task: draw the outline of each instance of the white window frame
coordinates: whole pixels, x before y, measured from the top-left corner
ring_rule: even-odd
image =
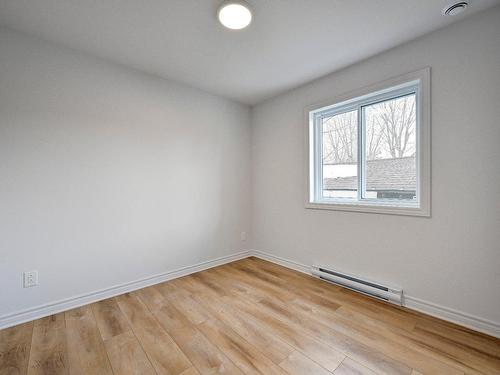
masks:
[[[431,189],[430,90],[430,68],[423,69],[396,77],[305,108],[305,128],[306,150],[305,167],[307,179],[305,208],[403,215],[430,217]],[[320,115],[342,113],[349,109],[356,109],[371,103],[375,103],[392,98],[415,92],[416,98],[416,143],[417,197],[416,201],[362,199],[361,192],[364,185],[362,170],[364,170],[364,158],[363,135],[364,125],[359,118],[358,125],[358,199],[340,198],[325,198],[322,194],[322,148],[319,121]]]

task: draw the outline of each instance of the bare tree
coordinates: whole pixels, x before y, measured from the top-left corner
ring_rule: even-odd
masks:
[[[390,100],[368,106],[364,110],[364,116],[366,124],[365,151],[367,160],[372,160],[380,158],[397,158],[415,155],[416,108],[414,95],[404,97]],[[352,111],[333,116],[323,121],[323,163],[328,164],[342,164],[355,163],[357,159],[357,111]]]
[[[406,97],[375,104],[381,108],[377,109],[378,114],[373,118],[380,129],[380,133],[383,140],[385,153],[389,154],[391,158],[397,158],[414,155],[415,151],[416,114],[415,105],[415,96],[406,96]]]
[[[357,116],[355,111],[336,115],[323,121],[323,162],[335,164],[344,163],[354,163],[357,159]]]
[[[357,159],[357,111],[345,113],[337,115],[325,120],[323,124],[323,159],[324,163],[339,164],[355,163]],[[367,126],[366,133],[366,155],[368,160],[374,159],[380,155],[383,144],[382,132],[379,123],[372,118],[371,126]]]
[[[366,156],[367,160],[371,160],[375,159],[379,157],[382,151],[383,142],[382,133],[378,124],[373,118],[370,125],[366,127],[366,138],[365,142],[366,146]]]

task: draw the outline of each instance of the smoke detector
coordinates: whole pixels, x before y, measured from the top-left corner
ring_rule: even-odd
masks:
[[[461,1],[449,5],[442,10],[442,14],[446,16],[455,16],[461,13],[467,9],[468,3],[467,1]]]

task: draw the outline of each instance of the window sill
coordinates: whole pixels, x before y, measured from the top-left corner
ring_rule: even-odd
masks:
[[[318,209],[325,210],[344,211],[368,213],[388,214],[409,216],[430,217],[430,210],[425,208],[414,205],[403,205],[393,206],[386,204],[374,204],[369,202],[365,203],[358,203],[318,202],[306,202],[305,207],[307,209]]]

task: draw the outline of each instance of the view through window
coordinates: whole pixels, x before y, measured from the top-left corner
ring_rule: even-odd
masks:
[[[321,121],[322,135],[322,174],[323,180],[322,195],[326,198],[357,198],[372,199],[416,200],[416,94],[412,93],[407,95],[362,106],[358,109],[323,117]],[[361,166],[358,162],[358,142],[363,145]],[[361,126],[362,138],[358,137],[358,117],[364,126]],[[361,167],[361,176],[357,175]],[[360,177],[363,178],[360,185]]]
[[[429,69],[424,69],[358,91],[358,95],[353,95],[330,105],[308,108],[309,169],[308,198],[306,208],[317,208],[404,214],[409,215],[428,216],[430,211],[430,190]]]

